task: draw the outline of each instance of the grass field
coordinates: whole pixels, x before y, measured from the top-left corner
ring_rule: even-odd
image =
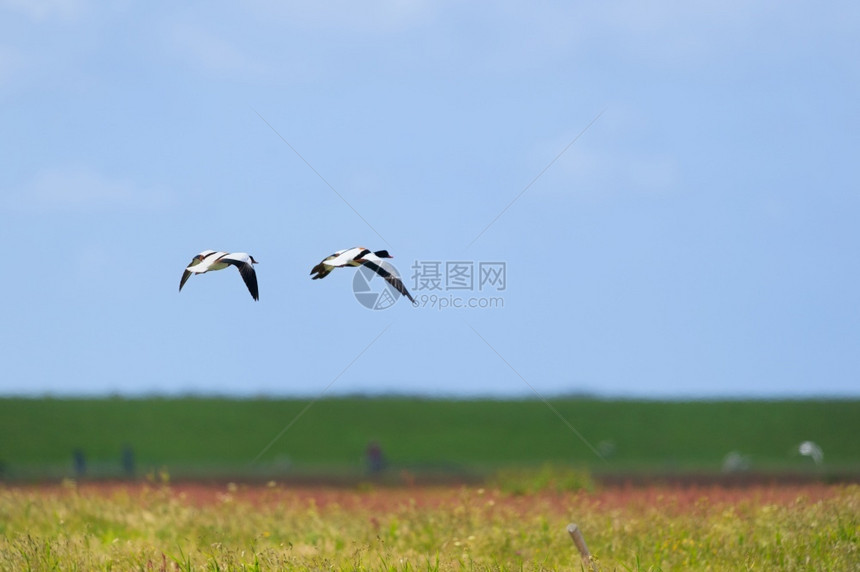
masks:
[[[221,486],[69,485],[0,488],[0,570],[386,570],[591,570],[594,563],[601,570],[853,570],[860,568],[860,487],[816,485],[729,490],[722,488],[671,489],[667,488],[613,489],[591,492],[510,496],[490,488],[412,488],[354,491],[330,489],[290,489],[274,483],[269,486]],[[565,530],[569,522],[578,523],[595,561],[582,562]]]
[[[315,402],[292,400],[185,399],[96,400],[0,399],[0,449],[5,485],[0,484],[0,570],[544,570],[733,570],[860,570],[860,486],[824,484],[832,471],[860,472],[860,447],[850,436],[860,434],[860,401],[789,401],[657,402],[556,399],[549,406],[539,401],[446,400],[337,398]],[[749,462],[750,469],[812,472],[817,483],[735,488],[712,486],[610,487],[590,478],[602,471],[718,471],[731,450]],[[370,440],[379,440],[396,474],[471,470],[486,477],[482,486],[420,487],[401,477],[398,487],[382,486],[362,473],[364,449]],[[297,487],[289,477],[299,473],[359,477],[341,488]],[[121,449],[132,445],[142,480],[125,482],[95,479],[118,474]],[[192,483],[176,476],[271,477],[270,485]],[[596,561],[582,562],[565,529],[569,522],[578,523]],[[87,479],[59,481],[72,473],[71,451],[84,449],[88,463]],[[798,443],[810,438],[824,449],[824,464],[817,466],[797,452]],[[600,459],[567,424],[605,455]]]
[[[185,473],[260,474],[309,471],[361,474],[366,444],[377,439],[392,467],[413,470],[485,471],[510,466],[550,463],[582,466],[596,473],[608,471],[719,471],[726,455],[734,450],[756,470],[814,470],[813,461],[796,453],[799,442],[809,439],[819,444],[825,453],[822,471],[860,470],[860,441],[845,436],[860,434],[860,400],[663,402],[584,399],[555,399],[550,402],[564,422],[542,401],[438,400],[358,397],[319,400],[308,409],[309,400],[185,398],[177,399],[0,399],[0,457],[7,480],[41,475],[62,476],[70,472],[72,450],[82,448],[92,473],[116,471],[123,446],[132,446],[140,473],[164,467],[174,476]],[[566,421],[605,456],[602,460],[567,426]],[[255,463],[251,463],[286,427],[290,426]]]

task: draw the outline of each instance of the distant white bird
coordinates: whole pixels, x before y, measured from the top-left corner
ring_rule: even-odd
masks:
[[[338,251],[324,259],[311,270],[314,280],[326,277],[334,268],[350,266],[355,267],[364,266],[370,269],[383,278],[399,292],[413,302],[413,298],[407,290],[393,267],[381,259],[394,258],[385,250],[373,252],[366,248],[361,246]]]
[[[745,471],[750,468],[750,458],[748,455],[744,455],[737,451],[731,451],[723,458],[722,471],[724,473],[728,473]]]
[[[253,257],[246,253],[231,253],[209,250],[205,250],[194,257],[183,273],[179,287],[180,292],[186,282],[192,274],[200,274],[223,269],[233,265],[237,268],[254,300],[259,300],[257,279],[253,265],[258,263]]]
[[[798,446],[798,451],[801,455],[811,457],[816,464],[820,464],[823,460],[823,452],[820,446],[811,441],[804,441]]]

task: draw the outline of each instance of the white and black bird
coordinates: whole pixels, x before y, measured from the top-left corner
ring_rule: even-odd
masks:
[[[324,278],[335,268],[350,266],[355,267],[364,266],[370,269],[384,279],[399,292],[413,302],[413,298],[405,287],[393,267],[382,259],[393,258],[386,249],[374,252],[361,246],[338,251],[324,259],[310,270],[314,280]]]
[[[246,253],[231,253],[209,250],[205,250],[194,257],[183,273],[179,287],[180,292],[186,282],[192,274],[200,274],[223,269],[233,265],[237,268],[254,300],[259,300],[257,277],[253,265],[258,263],[252,256]]]

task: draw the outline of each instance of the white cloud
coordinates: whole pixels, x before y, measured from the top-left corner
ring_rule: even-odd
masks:
[[[495,10],[471,8],[467,14],[448,5],[439,20],[452,13],[458,18],[467,18],[476,34],[458,34],[454,51],[482,50],[483,64],[502,71],[514,68],[527,70],[544,65],[560,70],[571,62],[586,66],[596,62],[629,62],[637,69],[642,65],[698,71],[713,63],[733,64],[739,56],[786,57],[783,52],[795,46],[810,29],[834,27],[828,22],[839,17],[838,11],[800,3],[790,4],[765,1],[744,2],[739,0],[692,2],[665,0],[646,2],[634,0],[611,0],[597,3],[533,3],[509,2],[498,5]]]
[[[635,193],[659,195],[671,192],[678,188],[681,178],[681,170],[676,160],[666,154],[650,153],[635,153],[618,150],[577,149],[569,151],[569,156],[559,161],[559,176],[564,179],[562,192],[583,195],[629,193]]]
[[[32,20],[38,22],[44,21],[50,19],[71,20],[76,18],[87,8],[87,4],[86,0],[0,0],[0,7],[23,14]]]
[[[14,74],[24,67],[24,60],[16,49],[4,46],[0,46],[0,86],[9,85]]]
[[[646,112],[621,101],[614,101],[606,110],[549,168],[535,184],[535,191],[541,193],[583,196],[613,196],[632,193],[657,196],[678,191],[683,183],[683,172],[680,158],[670,149],[659,146],[640,146],[630,142],[647,139],[655,128],[654,120],[649,120]],[[572,129],[568,132],[537,143],[529,154],[529,162],[537,173],[567,146],[578,132]]]
[[[123,209],[142,210],[153,210],[165,207],[172,202],[171,197],[163,188],[143,188],[128,180],[117,178],[112,178],[80,164],[43,170],[2,204],[6,210],[49,210],[84,211]]]
[[[347,30],[362,33],[372,33],[401,31],[411,28],[419,22],[427,21],[434,13],[430,10],[435,4],[422,0],[372,0],[368,2],[356,2],[349,0],[337,0],[329,2],[320,2],[312,0],[304,0],[296,2],[285,2],[269,0],[257,0],[252,3],[252,8],[265,18],[277,18],[304,27]]]
[[[681,187],[682,170],[677,158],[666,152],[632,150],[581,141],[576,141],[535,183],[532,192],[551,195],[571,195],[583,197],[614,196],[621,194],[640,194],[658,196],[675,192]],[[545,161],[544,166],[569,142],[557,138],[539,145],[531,155],[537,174],[543,167],[538,167],[541,160]]]
[[[370,3],[356,3],[343,0],[328,3],[310,2],[273,2],[262,0],[243,6],[241,10],[219,8],[204,16],[190,11],[181,11],[163,26],[162,41],[169,55],[204,73],[221,78],[244,79],[299,77],[315,76],[332,64],[342,64],[340,51],[327,45],[325,41],[308,43],[308,38],[321,39],[319,34],[334,33],[339,40],[345,36],[377,36],[405,31],[422,22],[426,22],[427,2],[411,0],[376,0]]]
[[[266,72],[267,66],[258,60],[247,55],[233,43],[223,37],[194,24],[182,23],[173,23],[165,35],[168,49],[194,67],[202,70],[207,73],[222,76],[257,76]]]
[[[615,0],[608,2],[591,4],[585,17],[588,27],[581,27],[580,31],[589,37],[592,44],[602,44],[606,51],[616,51],[637,61],[686,68],[701,69],[713,61],[728,64],[740,64],[739,55],[747,60],[758,57],[769,63],[773,58],[787,58],[794,50],[807,51],[806,39],[811,35],[844,35],[840,21],[857,21],[860,10],[847,6],[776,2],[772,0],[706,0],[698,2],[686,2],[682,0],[660,0],[653,2],[642,2],[635,0]]]

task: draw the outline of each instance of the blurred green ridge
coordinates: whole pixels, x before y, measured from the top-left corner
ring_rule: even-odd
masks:
[[[63,472],[72,466],[72,450],[82,449],[89,467],[115,473],[124,446],[132,447],[138,472],[161,466],[193,469],[293,471],[363,471],[367,443],[379,441],[389,465],[417,470],[478,470],[551,463],[584,466],[594,471],[671,469],[720,471],[732,451],[749,469],[816,469],[812,459],[798,454],[799,442],[812,439],[824,451],[824,467],[858,469],[860,461],[860,400],[704,401],[653,401],[556,398],[549,402],[591,445],[587,445],[543,402],[536,400],[451,400],[398,397],[350,397],[323,399],[314,403],[253,465],[252,461],[312,401],[307,399],[241,399],[187,397],[179,398],[104,399],[0,398],[0,461],[5,476],[17,473]],[[602,452],[602,460],[590,447]]]

